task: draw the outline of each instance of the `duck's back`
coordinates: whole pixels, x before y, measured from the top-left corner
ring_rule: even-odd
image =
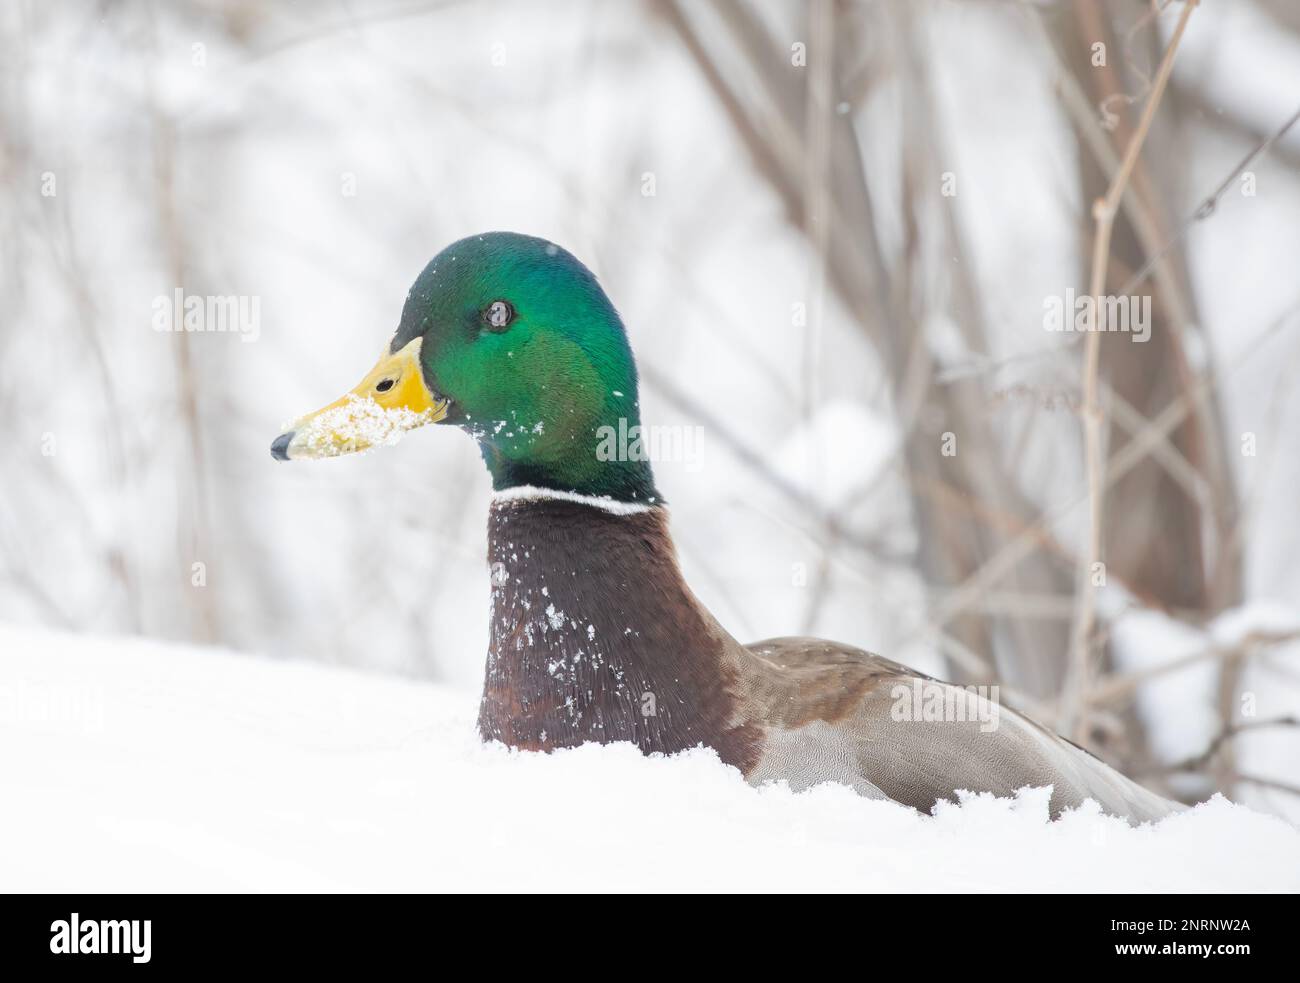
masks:
[[[866,794],[884,796],[928,812],[938,799],[953,799],[960,789],[1008,795],[1025,786],[1053,786],[1051,806],[1053,816],[1092,797],[1108,812],[1141,822],[1162,817],[1181,807],[1131,781],[1102,761],[1030,719],[998,703],[995,695],[942,682],[863,650],[816,638],[795,637],[764,640],[745,647],[737,659],[746,716],[763,726],[763,754],[748,776],[752,782],[783,779],[799,789],[824,781],[841,781]]]

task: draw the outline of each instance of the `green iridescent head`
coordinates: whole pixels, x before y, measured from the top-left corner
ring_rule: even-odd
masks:
[[[591,272],[571,254],[546,240],[498,231],[460,240],[443,250],[423,270],[409,292],[397,331],[384,358],[349,395],[302,419],[271,446],[280,459],[331,456],[391,441],[403,431],[432,421],[457,425],[476,439],[497,490],[526,485],[637,502],[658,501],[649,464],[618,452],[617,439],[640,424],[636,369],[621,319]]]

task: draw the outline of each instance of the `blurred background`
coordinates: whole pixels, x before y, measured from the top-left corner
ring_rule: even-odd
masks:
[[[853,643],[960,682],[1001,684],[1003,696],[1150,785],[1191,801],[1214,792],[1300,818],[1300,537],[1295,489],[1300,482],[1300,124],[1300,8],[1287,0],[1204,2],[1192,13],[1113,228],[1104,292],[1152,298],[1151,341],[1108,333],[1098,350],[1103,454],[1100,575],[1092,568],[1081,335],[1045,330],[1045,303],[1089,290],[1093,212],[1129,146],[1183,7],[1136,0],[527,2],[15,0],[0,7],[0,619],[97,635],[139,635],[439,680],[476,696],[487,642],[486,473],[472,443],[454,430],[427,429],[375,454],[287,467],[267,452],[281,424],[351,388],[393,333],[409,284],[431,256],[457,237],[502,228],[552,238],[590,265],[623,315],[640,365],[645,422],[701,429],[699,457],[656,464],[688,582],[739,639],[812,632]],[[175,294],[242,299],[257,316],[239,332],[156,330]]]

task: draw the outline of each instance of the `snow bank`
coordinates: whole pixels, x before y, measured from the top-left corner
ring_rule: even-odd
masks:
[[[1283,822],[1218,799],[1152,827],[1134,828],[1086,809],[1048,823],[1044,793],[1029,791],[1012,801],[973,796],[925,816],[830,785],[796,795],[781,786],[753,790],[705,749],[666,759],[646,759],[628,746],[594,747],[542,756],[482,746],[474,735],[475,694],[433,685],[134,640],[105,640],[0,627],[0,791],[0,883],[6,891],[389,890],[781,890],[1300,891],[1300,832]]]

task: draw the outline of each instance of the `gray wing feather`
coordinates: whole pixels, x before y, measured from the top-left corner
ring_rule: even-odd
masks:
[[[812,638],[779,638],[748,645],[738,667],[751,700],[746,712],[764,725],[768,740],[763,757],[748,778],[757,782],[780,778],[797,788],[829,780],[845,781],[868,795],[883,795],[928,812],[939,799],[955,799],[958,789],[1008,795],[1026,786],[1052,786],[1051,812],[1055,816],[1091,797],[1107,812],[1140,822],[1160,818],[1183,807],[1138,785],[1096,757],[1024,715],[961,687],[937,680],[860,649]]]

